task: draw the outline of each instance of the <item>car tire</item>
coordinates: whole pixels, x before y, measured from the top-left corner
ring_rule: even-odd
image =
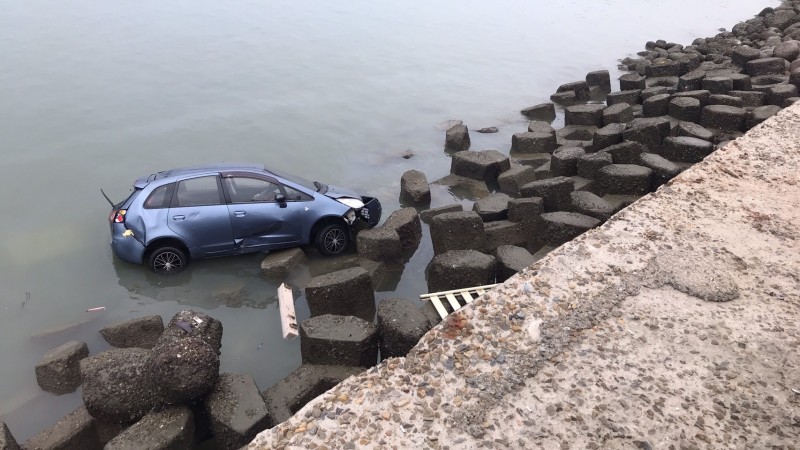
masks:
[[[164,246],[156,249],[149,255],[148,262],[149,269],[156,274],[165,275],[173,275],[182,272],[188,263],[188,259],[184,251],[178,248],[170,246]]]
[[[347,249],[350,240],[349,231],[343,224],[328,224],[320,229],[316,236],[315,240],[316,246],[321,254],[328,256],[332,256],[341,254]]]

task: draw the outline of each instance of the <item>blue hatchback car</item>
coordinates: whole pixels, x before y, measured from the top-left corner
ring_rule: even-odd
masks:
[[[137,264],[146,263],[153,272],[165,274],[177,273],[184,269],[190,259],[274,250],[314,243],[322,255],[338,255],[346,250],[357,228],[373,227],[379,222],[382,211],[379,199],[359,195],[350,190],[310,181],[260,165],[220,164],[167,170],[136,179],[132,192],[124,202],[112,205],[110,220],[112,251],[122,260]]]

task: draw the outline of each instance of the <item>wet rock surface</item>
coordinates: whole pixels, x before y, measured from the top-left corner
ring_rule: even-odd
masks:
[[[86,343],[78,341],[71,341],[47,352],[40,362],[36,365],[35,370],[37,382],[43,390],[59,395],[75,391],[81,383],[80,368],[80,361],[89,355],[88,347]]]
[[[158,404],[153,387],[145,375],[145,363],[150,355],[150,351],[137,348],[128,348],[124,349],[112,349],[84,359],[79,363],[82,379],[82,396],[87,411],[94,417],[114,422],[129,423],[137,421]]]
[[[308,259],[301,247],[271,252],[261,261],[261,272],[266,276],[272,278],[279,279],[287,276],[298,266],[306,263]]]
[[[153,349],[144,365],[144,370],[150,386],[152,386],[159,403],[173,405],[189,402],[202,397],[212,389],[218,377],[220,364],[219,356],[215,349],[201,338],[189,336],[181,339],[161,343]]]
[[[114,347],[123,348],[131,347],[152,348],[164,330],[163,319],[157,315],[152,315],[116,323],[100,329],[100,333],[107,342]]]
[[[377,320],[380,339],[380,355],[382,360],[394,357],[401,357],[406,355],[410,349],[414,347],[431,326],[427,318],[414,303],[407,299],[395,298],[382,299],[378,307]]]
[[[145,448],[155,450],[178,450],[195,448],[194,435],[194,416],[190,409],[185,406],[168,408],[162,411],[152,412],[148,414],[135,424],[114,438],[105,445],[104,450],[136,450]]]
[[[5,423],[0,421],[0,449],[7,450],[19,450],[20,448],[18,444],[12,435]]]
[[[219,353],[221,347],[223,328],[220,321],[204,313],[190,310],[182,310],[172,318],[157,342],[157,344],[170,340],[181,339],[188,336],[195,336],[199,337],[209,344]]]
[[[312,278],[305,288],[305,293],[311,315],[316,316],[327,314],[342,315],[353,315],[368,321],[373,321],[375,313],[374,293],[370,276],[364,269],[358,267],[345,269]]]
[[[371,322],[352,316],[346,316],[326,314],[309,318],[301,322],[299,330],[302,362],[306,364],[355,366],[368,367],[375,365],[378,359],[379,339],[377,326]]]
[[[47,450],[51,449],[60,450],[76,449],[99,450],[103,448],[101,441],[99,440],[94,418],[90,415],[84,407],[79,408],[65,416],[54,425],[29,439],[22,444],[20,448],[34,450]]]
[[[205,401],[206,410],[209,416],[217,448],[227,450],[237,449],[245,445],[254,438],[256,434],[269,426],[270,420],[265,403],[260,394],[254,380],[248,375],[243,375],[223,373],[219,377],[214,389],[208,396]]]

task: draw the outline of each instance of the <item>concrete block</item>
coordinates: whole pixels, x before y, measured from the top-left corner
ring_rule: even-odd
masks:
[[[379,338],[377,326],[371,322],[352,316],[346,316],[326,314],[307,319],[301,322],[299,329],[302,361],[305,364],[359,366],[367,368],[374,366],[377,362],[379,346]]]
[[[487,255],[475,250],[452,250],[441,254],[436,255],[429,264],[426,271],[429,292],[437,292],[495,283],[497,262],[493,256]]]
[[[463,212],[463,205],[459,204],[452,204],[428,209],[420,213],[420,218],[424,223],[429,224],[433,218],[441,214],[452,212]]]
[[[524,109],[520,111],[521,114],[532,119],[545,121],[552,122],[556,117],[554,104],[551,101],[546,103],[538,104]]]
[[[603,124],[607,126],[610,124],[624,124],[634,120],[633,111],[630,105],[626,103],[616,103],[604,109],[603,114]]]
[[[491,182],[495,182],[500,173],[504,172],[510,168],[510,162],[509,157],[495,150],[485,150],[483,151],[463,151],[453,154],[451,161],[451,173],[457,175],[476,180]]]
[[[205,400],[205,405],[212,427],[217,448],[221,450],[229,450],[238,449],[246,445],[255,438],[256,434],[270,427],[272,423],[268,414],[266,405],[258,390],[256,383],[250,375],[243,375],[223,373],[219,377],[214,389]]]
[[[676,93],[679,80],[678,76],[669,76],[667,77],[657,77],[647,78],[646,83],[646,88],[659,87],[666,87]]]
[[[639,104],[641,103],[641,92],[640,88],[635,90],[625,90],[614,92],[609,93],[606,98],[606,102],[608,106],[620,103],[626,103],[630,105]]]
[[[602,150],[612,145],[618,144],[623,141],[623,135],[624,131],[627,127],[625,123],[609,123],[609,124],[595,132],[593,139],[593,143],[592,150],[595,152]],[[615,105],[609,108],[613,108],[619,105]],[[632,113],[631,115],[631,121],[633,118]]]
[[[623,137],[624,141],[638,142],[643,145],[648,149],[655,150],[660,149],[663,136],[662,131],[657,123],[653,122],[647,122],[642,119],[635,119],[623,133]],[[608,148],[605,149],[607,152]]]
[[[559,211],[557,212],[545,213],[541,216],[545,224],[545,230],[544,235],[547,243],[552,246],[556,247],[575,238],[584,232],[597,226],[600,224],[600,220],[579,213]]]
[[[709,91],[705,90],[694,90],[692,91],[687,91],[677,92],[673,95],[673,99],[682,98],[684,97],[693,98],[699,101],[701,107],[707,105],[710,94],[711,95]]]
[[[502,220],[487,223],[485,227],[486,241],[485,251],[491,251],[501,245],[525,245],[529,240],[533,233],[531,224],[514,222],[507,220]]]
[[[743,100],[739,97],[729,95],[717,94],[712,94],[709,98],[709,105],[721,105],[732,106],[742,108],[743,106]]]
[[[180,310],[168,323],[156,344],[157,345],[165,341],[179,339],[189,336],[198,336],[208,343],[219,352],[221,348],[223,329],[220,321],[204,313],[191,310]]]
[[[195,336],[188,336],[182,339],[161,342],[151,351],[144,365],[144,373],[147,380],[147,385],[151,387],[159,405],[167,404],[172,405],[187,403],[200,399],[212,389],[218,377],[220,364],[219,354],[212,346],[199,337]]]
[[[503,282],[517,273],[532,265],[535,261],[532,255],[524,248],[513,245],[503,245],[496,248],[495,253],[498,263],[498,270],[497,272],[498,282]]]
[[[684,75],[680,76],[678,80],[677,91],[688,91],[701,90],[703,80],[706,76],[706,72],[697,70],[686,73]]]
[[[534,168],[529,166],[519,165],[515,166],[512,166],[510,170],[504,172],[498,176],[498,184],[501,191],[512,196],[518,196],[521,187],[526,184],[535,180]]]
[[[575,104],[579,102],[576,95],[575,91],[565,91],[563,92],[555,93],[550,96],[551,101],[560,105],[567,106]]]
[[[674,90],[667,87],[661,86],[653,86],[655,87],[650,87],[642,90],[641,95],[643,102],[648,99],[654,96],[659,95],[665,94],[670,95],[674,94]]]
[[[758,107],[753,109],[747,120],[747,129],[751,128],[757,125],[776,114],[782,109],[778,106],[772,105]]]
[[[265,256],[261,263],[261,271],[266,277],[277,279],[284,278],[290,274],[295,268],[308,262],[308,258],[301,248],[290,248],[292,249],[279,250],[271,252]]]
[[[525,197],[510,200],[508,203],[508,220],[515,222],[531,222],[539,220],[539,216],[543,211],[543,200],[539,197]]]
[[[699,122],[701,114],[701,108],[700,101],[695,98],[687,97],[678,97],[671,100],[668,107],[669,116],[681,121],[695,122]]]
[[[426,177],[424,173],[414,169],[404,172],[401,178],[401,190],[400,197],[402,202],[412,205],[422,205],[429,204],[431,200],[430,188]]]
[[[30,438],[22,444],[22,448],[28,450],[70,450],[74,449],[87,450],[99,450],[103,448],[98,436],[94,420],[83,405],[61,419],[54,425]]]
[[[733,73],[729,75],[733,83],[733,90],[743,90],[747,91],[752,88],[752,84],[751,77],[748,75],[740,73]]]
[[[419,341],[431,327],[429,320],[411,300],[400,298],[385,298],[378,304],[378,327],[380,339],[380,356],[382,360],[392,357],[404,357]]]
[[[265,402],[273,425],[286,421],[295,413],[312,400],[335,386],[348,377],[362,372],[364,367],[348,367],[336,365],[324,366],[303,364],[292,372],[285,378],[261,393],[261,396]]]
[[[646,67],[646,73],[647,78],[658,77],[678,77],[680,74],[680,64],[667,58],[657,58],[651,62],[653,63]]]
[[[415,208],[408,207],[397,210],[391,213],[382,227],[394,230],[399,236],[401,245],[403,251],[414,249],[418,246],[422,236],[422,229],[419,214]]]
[[[148,414],[139,421],[107,443],[103,450],[137,450],[145,448],[149,450],[167,450],[190,449],[195,448],[194,433],[195,429],[194,422],[194,416],[191,410],[185,406],[174,406],[161,411],[155,411]]]
[[[70,341],[47,352],[35,368],[37,383],[44,390],[59,395],[75,391],[81,383],[80,368],[80,360],[89,356],[87,344],[79,341]]]
[[[740,67],[744,68],[747,62],[761,58],[761,52],[757,49],[747,46],[742,45],[740,46],[736,46],[731,49],[730,56],[733,63]]]
[[[451,250],[474,249],[482,249],[485,244],[485,240],[484,223],[480,216],[474,211],[446,213],[437,216],[430,222],[430,231],[434,254],[441,254]]]
[[[603,111],[606,107],[601,104],[585,104],[581,105],[569,106],[565,108],[565,125],[592,126],[599,127],[603,127]]]
[[[649,168],[642,166],[631,164],[613,164],[604,167],[599,170],[597,178],[599,193],[608,194],[643,195],[651,191],[653,171]]]
[[[592,192],[584,191],[576,191],[571,194],[571,198],[572,202],[571,211],[592,217],[604,221],[611,217],[615,212],[612,206],[606,201]]]
[[[645,78],[637,73],[628,73],[620,76],[619,79],[620,89],[621,91],[636,90],[640,90],[645,89]]]
[[[326,314],[343,315],[352,315],[371,322],[374,318],[375,312],[375,304],[374,293],[370,276],[367,271],[359,267],[353,267],[314,277],[310,281],[305,289],[305,293],[309,308],[312,317]]]
[[[467,126],[461,124],[450,127],[446,132],[446,137],[445,148],[454,151],[464,151],[470,148],[470,139]]]
[[[782,74],[785,72],[787,63],[783,58],[775,57],[770,57],[766,58],[761,58],[748,61],[745,64],[745,73],[752,77],[766,75]]]
[[[580,101],[586,101],[590,100],[591,96],[589,86],[586,81],[576,81],[572,82],[563,84],[557,88],[557,93],[568,92],[574,92],[575,100]]]
[[[486,197],[478,200],[473,205],[473,211],[477,213],[484,222],[489,222],[506,219],[508,214],[508,203],[511,199],[511,197],[503,193],[493,193]]]
[[[82,379],[82,398],[87,411],[94,417],[109,421],[128,423],[137,421],[159,403],[154,393],[154,389],[145,373],[145,364],[150,354],[149,350],[137,348],[125,348],[123,349],[112,349],[81,360],[80,367]]]
[[[710,94],[728,94],[733,88],[733,82],[732,78],[728,77],[706,77],[702,82],[702,89],[710,92]]]
[[[671,96],[668,94],[658,94],[660,95],[655,95],[643,101],[643,107],[642,112],[644,117],[654,117],[666,115],[669,113],[669,108]]]
[[[754,108],[766,105],[767,99],[767,92],[751,91],[740,91],[736,90],[730,92],[729,95],[738,97],[742,99],[743,107],[748,108]]]
[[[557,141],[555,133],[539,132],[529,131],[512,135],[512,140],[511,153],[551,153],[557,146]]]
[[[710,105],[703,108],[701,116],[701,125],[707,128],[717,129],[729,131],[743,131],[747,113],[745,109],[730,106],[718,105]]]
[[[767,100],[770,105],[783,106],[788,98],[797,97],[798,95],[798,88],[792,84],[785,84],[771,87],[767,92]]]
[[[528,131],[530,132],[546,134],[555,134],[555,130],[550,123],[543,121],[531,120],[528,125]]]
[[[524,185],[521,190],[521,195],[525,197],[538,197],[542,198],[545,211],[554,211],[561,210],[569,205],[569,195],[574,189],[574,181],[569,178],[561,176],[537,181]]]
[[[600,89],[605,92],[611,92],[610,74],[608,70],[600,70],[598,71],[589,72],[586,76],[585,79],[590,88],[595,87],[601,88]]]
[[[682,170],[681,167],[674,163],[659,155],[651,153],[641,153],[639,165],[650,168],[653,172],[652,183],[651,190],[655,191],[660,186],[679,174]]]
[[[597,176],[597,172],[603,167],[613,163],[613,159],[612,155],[602,150],[601,152],[586,154],[578,158],[576,163],[577,173],[581,177],[594,180]]]
[[[552,175],[556,177],[561,176],[572,176],[577,174],[577,161],[579,157],[586,154],[583,148],[577,147],[561,147],[554,152],[551,159],[550,170]]]
[[[21,450],[17,442],[4,422],[0,421],[0,449],[5,450]]]
[[[700,125],[695,123],[687,122],[680,122],[675,128],[675,136],[685,136],[692,137],[708,141],[713,141],[713,133]]]
[[[613,164],[634,164],[638,163],[639,155],[648,149],[641,143],[634,141],[626,141],[606,148],[604,151],[612,156]]]

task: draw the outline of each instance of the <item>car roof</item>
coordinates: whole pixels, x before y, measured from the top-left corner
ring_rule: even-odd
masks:
[[[175,168],[140,177],[134,181],[134,187],[138,188],[142,188],[152,181],[157,180],[163,180],[183,177],[189,175],[198,175],[206,173],[214,173],[224,171],[263,171],[267,170],[265,164],[243,163],[218,163],[214,164],[200,165]]]

